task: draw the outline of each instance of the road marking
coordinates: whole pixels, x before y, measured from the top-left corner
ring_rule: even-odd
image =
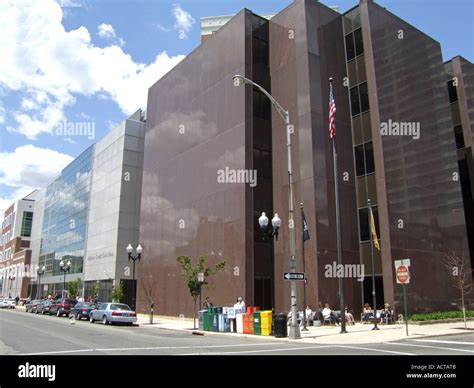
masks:
[[[437,349],[446,350],[450,350],[462,352],[474,353],[474,350],[470,350],[454,348],[443,347],[439,347],[427,345],[420,345],[403,343],[397,342],[396,343],[390,342],[385,343],[388,345],[399,345],[403,346],[420,347]]]
[[[467,345],[474,346],[474,342],[467,342],[457,341],[439,340],[417,339],[413,339],[410,341],[423,342],[434,343],[438,343],[443,344],[441,343],[452,344]]]
[[[250,346],[248,347],[257,346],[263,346],[280,345],[280,343],[276,342],[274,343],[250,344],[237,344],[221,345],[183,346],[172,346],[150,347],[140,347],[118,348],[105,348],[85,349],[54,351],[33,353],[29,353],[19,354],[20,355],[37,355],[60,354],[68,353],[87,352],[91,352],[95,351],[99,352],[104,351],[116,351],[139,350],[164,350],[175,349],[210,348],[216,348],[237,347]]]
[[[378,352],[382,352],[391,354],[408,355],[417,355],[413,353],[400,352],[373,348],[360,347],[343,345],[334,345],[334,347],[338,347],[345,348],[362,350],[366,350]]]
[[[321,345],[319,346],[304,346],[292,348],[282,348],[272,349],[256,350],[240,351],[218,352],[196,353],[181,353],[176,355],[215,355],[238,354],[260,353],[275,352],[279,352],[310,349],[315,349],[332,348],[332,345]]]

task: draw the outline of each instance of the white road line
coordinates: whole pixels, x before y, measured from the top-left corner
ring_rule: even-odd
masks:
[[[205,348],[226,348],[239,347],[250,346],[248,347],[257,346],[263,346],[280,345],[280,343],[264,343],[260,344],[240,344],[218,345],[205,345],[183,346],[171,346],[149,347],[140,347],[118,348],[107,348],[85,349],[71,350],[30,353],[18,354],[21,355],[37,355],[60,354],[71,353],[100,351],[116,351],[139,350],[159,350],[182,349]]]
[[[400,352],[373,348],[360,347],[343,345],[333,345],[336,347],[353,349],[362,350],[367,350],[377,352],[382,352],[391,354],[408,355],[417,355],[413,353]]]
[[[434,343],[438,343],[443,344],[441,343],[452,344],[467,345],[474,346],[474,342],[467,342],[455,341],[441,340],[437,340],[419,339],[412,339],[411,341],[421,342]]]
[[[333,347],[331,344],[326,346],[307,346],[292,348],[282,348],[272,349],[256,350],[240,351],[218,352],[196,353],[182,353],[176,355],[215,355],[238,354],[261,353],[275,352],[279,352],[299,350],[312,349],[320,349]]]
[[[388,342],[385,344],[390,345],[394,345],[398,346],[399,345],[403,346],[420,347],[437,349],[444,350],[451,350],[461,352],[474,353],[474,350],[461,349],[455,348],[441,347],[426,345],[421,345],[402,343],[398,342],[394,343]]]

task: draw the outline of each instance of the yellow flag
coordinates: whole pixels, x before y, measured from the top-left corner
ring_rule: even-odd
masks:
[[[370,209],[371,227],[371,233],[372,235],[373,243],[376,249],[380,251],[380,247],[379,242],[376,231],[375,223],[373,214],[372,209],[371,207]]]

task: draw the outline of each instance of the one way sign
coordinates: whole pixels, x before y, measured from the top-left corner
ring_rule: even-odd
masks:
[[[297,280],[304,281],[305,279],[305,273],[303,272],[292,272],[290,273],[284,273],[284,279],[287,280]]]

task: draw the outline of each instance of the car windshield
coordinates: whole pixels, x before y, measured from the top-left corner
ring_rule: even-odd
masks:
[[[131,311],[130,307],[128,305],[122,304],[111,304],[110,310],[114,310]]]

